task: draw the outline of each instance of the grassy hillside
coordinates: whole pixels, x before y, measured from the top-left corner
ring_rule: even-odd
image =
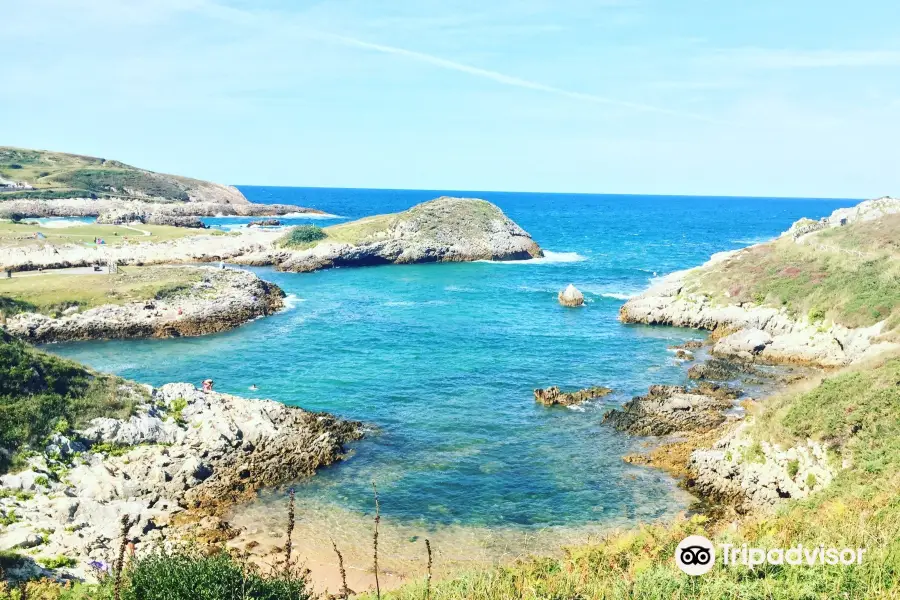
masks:
[[[30,184],[35,190],[0,190],[0,200],[16,198],[51,199],[55,198],[84,197],[160,198],[169,201],[185,202],[204,193],[204,189],[214,185],[206,182],[185,177],[157,173],[141,169],[113,160],[56,152],[5,147],[0,147],[0,179]],[[218,192],[230,196],[233,201],[245,201],[237,190],[220,187]]]
[[[170,298],[191,288],[192,283],[202,280],[203,272],[193,268],[146,267],[120,267],[116,274],[20,273],[9,279],[0,279],[0,312],[8,316],[22,312],[36,312],[53,315],[71,306],[78,306],[83,310],[107,304],[123,304],[134,301]]]
[[[868,326],[888,318],[891,330],[900,330],[900,213],[878,219],[820,231],[797,243],[787,236],[743,250],[724,262],[691,274],[686,284],[689,291],[702,292],[724,303],[752,302],[758,304],[785,308],[795,317],[807,316],[812,321],[832,321],[851,327]]]
[[[711,522],[700,516],[665,526],[647,526],[612,536],[606,543],[569,549],[564,559],[531,559],[508,567],[476,572],[431,585],[432,600],[505,600],[511,598],[561,600],[645,598],[649,599],[762,599],[897,598],[900,594],[900,358],[894,358],[829,377],[808,391],[789,394],[759,408],[754,432],[761,440],[788,441],[811,437],[830,441],[835,461],[848,464],[828,487],[803,501],[793,502],[774,515],[753,517],[731,524]],[[790,548],[800,543],[807,547],[866,548],[865,560],[858,566],[777,566],[725,568],[720,563],[708,574],[694,578],[681,573],[673,563],[676,545],[689,534],[702,534],[716,542],[767,548]],[[424,597],[424,582],[417,582],[385,596],[397,600],[418,600]]]
[[[29,445],[41,447],[46,437],[55,431],[63,431],[83,425],[98,416],[127,417],[132,411],[141,388],[134,386],[132,393],[126,393],[121,387],[125,382],[117,377],[97,374],[76,363],[37,350],[12,338],[0,329],[0,473],[15,465]]]

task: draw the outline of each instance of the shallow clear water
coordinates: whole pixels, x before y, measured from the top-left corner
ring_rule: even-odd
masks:
[[[683,330],[622,325],[615,319],[622,300],[646,287],[654,276],[702,263],[714,252],[737,248],[778,235],[800,216],[817,218],[856,201],[468,193],[495,202],[548,250],[548,258],[524,262],[391,266],[292,274],[257,268],[258,274],[279,284],[290,296],[291,309],[224,334],[192,339],[97,342],[51,346],[51,350],[133,379],[156,384],[214,378],[217,390],[247,395],[250,384],[259,385],[258,395],[363,421],[376,428],[346,462],[325,471],[298,488],[301,499],[351,512],[370,511],[372,480],[378,482],[384,514],[396,523],[531,528],[651,519],[684,507],[685,498],[661,472],[627,466],[620,457],[639,444],[600,425],[603,410],[657,383],[683,382],[685,366],[675,361],[666,346],[701,334]],[[304,204],[349,218],[404,209],[439,192],[244,187],[243,191],[253,201]],[[552,385],[571,388],[605,384],[617,393],[581,410],[547,409],[534,403],[531,389]],[[559,307],[555,293],[570,282],[584,290],[588,306],[576,310]]]

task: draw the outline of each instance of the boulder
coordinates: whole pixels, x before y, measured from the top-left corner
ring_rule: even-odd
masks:
[[[743,329],[737,332],[719,339],[713,347],[713,353],[720,356],[735,357],[748,360],[761,353],[767,346],[773,342],[773,337],[768,333],[759,329],[751,328],[753,329]]]
[[[558,299],[560,304],[567,307],[576,307],[584,305],[584,296],[573,284],[569,284],[565,289],[559,292]]]

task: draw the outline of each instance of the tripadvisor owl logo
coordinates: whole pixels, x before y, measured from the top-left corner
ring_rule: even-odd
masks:
[[[712,542],[708,539],[702,536],[696,535],[691,535],[682,540],[677,547],[675,553],[675,561],[677,566],[688,575],[695,576],[703,575],[711,570],[715,564],[715,550]]]

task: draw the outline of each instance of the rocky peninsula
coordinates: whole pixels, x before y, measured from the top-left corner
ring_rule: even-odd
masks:
[[[875,304],[869,312],[840,280],[857,280],[861,286],[868,274],[860,273],[860,267],[869,270],[889,306],[895,248],[879,243],[900,232],[900,200],[885,198],[864,202],[853,209],[842,209],[812,230],[801,221],[774,241],[716,255],[701,267],[671,274],[644,293],[630,300],[619,310],[622,322],[667,325],[718,331],[712,354],[746,361],[805,364],[824,367],[843,367],[900,347],[894,331],[898,325],[889,319],[890,312]],[[881,302],[877,295],[868,302]]]
[[[620,317],[623,322],[698,328],[714,332],[706,342],[712,358],[691,367],[686,375],[700,383],[692,389],[681,386],[654,386],[645,394],[606,414],[603,421],[629,434],[658,437],[661,443],[646,456],[628,459],[662,467],[684,477],[688,489],[716,503],[729,506],[741,512],[770,511],[791,499],[804,498],[828,485],[842,469],[853,465],[847,449],[853,434],[841,433],[824,440],[796,433],[773,440],[773,433],[785,428],[777,408],[829,395],[801,376],[764,371],[753,363],[806,365],[830,370],[851,368],[854,377],[884,368],[878,362],[898,351],[896,310],[900,299],[891,281],[896,279],[897,235],[900,231],[900,201],[884,197],[841,210],[820,221],[801,220],[775,241],[717,255],[701,267],[671,275],[621,307]],[[736,381],[772,381],[766,388],[781,390],[771,399],[762,404],[731,387]],[[855,310],[863,293],[870,303],[882,293],[884,297],[862,312]],[[870,264],[876,265],[885,288],[867,272]],[[700,343],[693,342],[690,349],[700,350]]]
[[[65,153],[0,146],[0,180],[7,183],[0,185],[0,219],[18,215],[24,218],[47,217],[99,217],[107,223],[126,216],[132,220],[178,224],[178,220],[190,217],[225,215],[252,216],[268,216],[295,213],[322,213],[317,210],[295,206],[252,204],[235,187],[181,176],[158,173],[131,166],[118,161]]]
[[[328,227],[303,226],[287,233],[263,228],[252,228],[229,234],[196,230],[162,241],[136,236],[122,243],[100,247],[74,243],[49,243],[32,240],[6,245],[1,267],[12,271],[89,266],[101,262],[122,265],[141,265],[228,261],[239,264],[259,266],[274,266],[283,271],[304,272],[336,267],[488,260],[525,260],[542,256],[542,250],[524,230],[503,214],[499,207],[482,200],[445,197],[423,203],[401,213],[375,216]],[[314,238],[294,240],[297,230],[311,232]]]
[[[301,479],[344,457],[344,444],[361,437],[361,425],[268,400],[252,400],[209,391],[201,391],[189,384],[170,384],[157,388],[119,381],[116,394],[134,404],[133,414],[126,418],[97,417],[76,430],[58,425],[43,447],[34,447],[24,460],[25,469],[0,477],[0,551],[17,552],[25,558],[17,568],[31,575],[51,572],[40,565],[66,556],[66,567],[53,567],[54,575],[92,580],[101,572],[96,565],[112,565],[122,536],[121,520],[128,519],[127,538],[138,552],[180,539],[220,541],[232,538],[240,532],[219,517],[233,504],[252,497],[258,488]]]
[[[66,292],[61,292],[55,300],[52,314],[39,312],[39,308],[23,302],[24,311],[6,318],[6,331],[34,344],[62,341],[146,337],[173,337],[202,335],[231,329],[256,318],[274,313],[283,307],[284,293],[279,287],[243,270],[202,267],[158,267],[132,270],[127,273],[107,275],[61,275],[73,284],[83,285],[79,278],[101,279],[100,284],[110,286],[114,293],[121,293],[126,285],[141,290],[157,291],[150,296],[120,303],[103,304],[83,310],[77,300],[66,302]],[[39,284],[53,275],[40,274],[0,281],[0,296],[22,280],[29,284]],[[157,280],[173,282],[153,287]],[[57,280],[47,285],[65,283]],[[84,285],[95,285],[91,280]]]
[[[543,256],[543,252],[530,236],[496,206],[481,199],[442,197],[418,205],[399,213],[375,216],[324,228],[319,235],[297,241],[292,240],[290,234],[265,251],[240,257],[235,262],[259,265],[273,264],[284,271],[305,272],[337,267],[488,260],[525,260]]]

